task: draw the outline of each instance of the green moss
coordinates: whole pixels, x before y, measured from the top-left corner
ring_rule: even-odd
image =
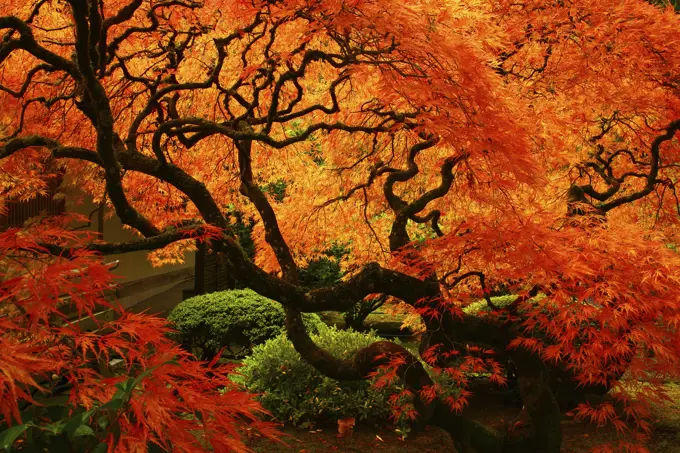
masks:
[[[490,310],[485,299],[481,299],[466,306],[463,311],[468,314],[473,314]],[[497,307],[502,308],[506,307],[516,300],[518,296],[513,294],[506,295],[493,297],[491,297],[492,303]],[[540,294],[535,297],[529,300],[536,302],[540,301],[541,299],[545,298],[546,295]]]
[[[680,383],[669,383],[664,386],[671,400],[653,408],[653,432],[654,436],[653,445],[653,451],[657,453],[676,453],[680,452],[680,415]]]

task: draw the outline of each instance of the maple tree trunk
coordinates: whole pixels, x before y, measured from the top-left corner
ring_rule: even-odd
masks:
[[[504,433],[487,427],[482,424],[451,412],[444,404],[439,403],[432,423],[446,430],[452,436],[457,453],[522,453],[526,452],[545,453],[559,453],[562,441],[561,420],[561,413],[550,387],[546,368],[539,359],[523,350],[513,355],[518,364],[520,391],[524,406],[516,420],[523,422],[515,430]]]
[[[562,436],[560,421],[561,421],[561,412],[551,389],[548,371],[546,367],[540,359],[524,350],[518,350],[512,353],[512,358],[517,368],[519,387],[524,407],[529,416],[529,424],[528,429],[530,433],[526,440],[531,448],[523,451],[529,451],[551,453],[560,451]]]
[[[522,452],[559,453],[562,436],[560,423],[561,419],[561,412],[552,388],[551,369],[536,356],[521,348],[508,351],[507,346],[515,335],[514,329],[502,324],[476,318],[461,320],[445,312],[440,318],[432,319],[426,322],[428,330],[423,336],[420,347],[421,354],[433,345],[440,345],[439,354],[446,350],[452,350],[466,343],[479,344],[492,348],[511,359],[515,366],[523,408],[518,418],[525,424],[520,429],[505,433],[495,431],[469,419],[461,420],[459,415],[453,414],[442,404],[433,423],[445,429],[452,437],[459,453],[517,453]]]
[[[556,364],[547,364],[549,383],[559,407],[563,411],[567,411],[572,409],[582,402],[600,403],[607,392],[612,388],[604,385],[580,385],[574,378],[574,373],[567,369],[565,363],[559,362]]]

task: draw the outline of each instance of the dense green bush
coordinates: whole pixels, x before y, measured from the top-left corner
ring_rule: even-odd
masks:
[[[332,259],[324,256],[309,261],[306,266],[300,269],[299,274],[300,283],[307,288],[319,288],[333,285],[339,283],[343,275],[339,260]]]
[[[380,389],[373,388],[370,381],[340,382],[324,376],[301,358],[287,338],[281,335],[255,348],[250,356],[244,360],[244,366],[237,370],[240,375],[236,379],[242,383],[251,391],[261,394],[260,399],[263,405],[277,420],[297,426],[308,427],[318,422],[331,421],[353,416],[359,421],[377,424],[386,422],[390,415],[388,399],[390,395],[397,393],[403,388],[396,384]],[[382,339],[372,333],[361,333],[348,330],[339,330],[333,327],[324,327],[316,334],[312,335],[313,340],[320,346],[339,358],[351,358],[356,351]],[[397,424],[404,433],[407,420],[397,419]]]
[[[210,360],[223,348],[233,356],[238,357],[248,354],[251,348],[279,335],[284,327],[285,316],[284,311],[279,304],[248,289],[217,292],[193,297],[180,303],[168,316],[177,332],[174,338],[188,350],[194,352],[199,358]],[[304,319],[310,332],[315,332],[323,323],[316,314],[305,314]]]

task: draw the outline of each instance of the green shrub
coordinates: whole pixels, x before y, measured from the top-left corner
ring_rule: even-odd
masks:
[[[339,283],[343,275],[339,260],[333,259],[326,257],[320,257],[309,261],[306,266],[299,270],[299,278],[302,285],[308,288],[320,288],[333,285]]]
[[[387,421],[390,414],[388,399],[390,395],[399,392],[402,387],[394,385],[380,389],[373,388],[370,381],[339,382],[323,375],[303,360],[286,337],[281,335],[254,349],[251,356],[243,361],[244,366],[238,369],[239,376],[235,378],[251,391],[261,394],[260,399],[263,406],[279,421],[302,427],[309,427],[318,422],[332,421],[352,416],[361,421],[377,424]],[[356,351],[382,339],[371,333],[360,333],[349,330],[339,330],[334,327],[324,327],[312,337],[317,344],[339,358],[351,358]],[[397,420],[399,425],[406,420]]]
[[[172,310],[168,317],[177,331],[174,338],[188,350],[194,352],[200,359],[211,360],[223,347],[234,356],[239,357],[249,353],[251,348],[279,335],[284,327],[285,317],[284,311],[279,304],[248,289],[217,292],[193,297],[182,302]],[[315,332],[323,323],[317,314],[306,314],[303,318],[310,332]]]

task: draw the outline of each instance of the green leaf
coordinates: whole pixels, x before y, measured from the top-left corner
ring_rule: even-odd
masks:
[[[112,423],[110,430],[111,434],[113,434],[113,443],[114,447],[117,446],[121,436],[121,430],[120,423],[114,423],[113,425]]]
[[[50,420],[62,420],[68,418],[69,407],[65,405],[62,406],[56,405],[54,406],[47,406],[46,408],[47,414]]]
[[[135,378],[128,378],[126,381],[117,383],[116,382],[115,387],[119,389],[122,394],[121,396],[131,393],[132,389],[134,389],[134,386]]]
[[[40,428],[53,434],[56,435],[60,434],[63,430],[66,424],[65,420],[58,420],[58,421],[48,425],[42,426]]]
[[[99,443],[91,450],[89,451],[92,453],[106,453],[108,450],[108,446],[106,443],[102,442],[100,443]]]
[[[0,433],[0,447],[5,450],[9,451],[11,447],[14,443],[16,439],[20,436],[29,428],[29,424],[20,424],[12,427]]]
[[[125,397],[129,398],[134,390],[141,383],[143,379],[152,375],[154,371],[162,366],[166,365],[170,365],[179,366],[179,362],[175,359],[172,359],[150,368],[146,370],[140,374],[136,377],[132,378],[132,377],[123,382],[116,384],[116,386],[119,390],[123,392]]]
[[[98,426],[103,430],[105,430],[108,425],[109,421],[107,417],[99,417],[97,421]]]
[[[98,407],[98,410],[102,411],[103,410],[114,410],[112,411],[120,410],[124,405],[126,401],[121,397],[115,397],[106,403]]]
[[[38,410],[38,406],[32,405],[20,412],[20,417],[24,422],[28,422],[32,421],[35,417]]]
[[[73,437],[86,436],[90,436],[95,434],[94,430],[88,425],[86,424],[82,424],[77,428],[73,434]]]
[[[67,435],[68,439],[72,441],[74,439],[76,431],[81,428],[84,424],[85,416],[84,418],[85,413],[77,413],[68,421],[64,427],[64,433]]]
[[[69,395],[65,394],[36,400],[40,405],[47,406],[66,406],[69,400]]]

